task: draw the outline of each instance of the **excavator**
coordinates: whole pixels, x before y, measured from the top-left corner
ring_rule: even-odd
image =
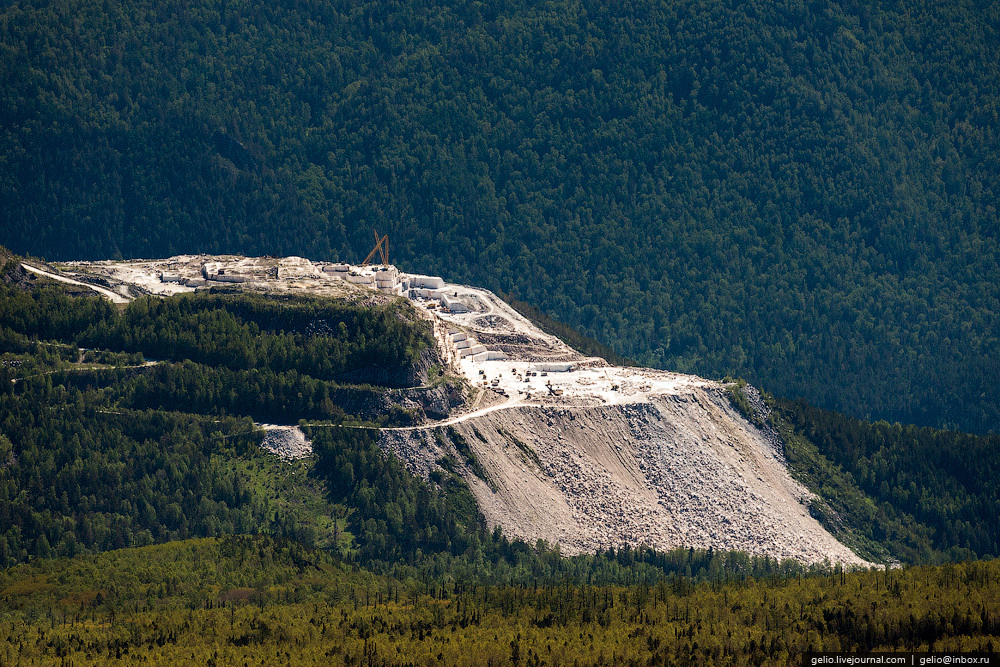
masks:
[[[380,253],[381,264],[386,267],[389,263],[388,247],[389,245],[387,233],[380,238],[376,230],[372,229],[376,242],[375,246],[362,263],[361,266],[363,267],[368,265],[373,257],[376,253]]]
[[[604,371],[605,376],[610,385],[611,390],[614,391],[618,391],[619,389],[619,385],[613,382],[610,378],[607,372],[608,371]]]

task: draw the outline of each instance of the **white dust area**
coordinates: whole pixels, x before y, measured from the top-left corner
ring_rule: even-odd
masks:
[[[312,444],[298,427],[269,424],[257,424],[266,431],[265,435],[260,444],[263,449],[286,460],[295,460],[309,457],[313,454]]]
[[[79,275],[88,275],[105,280],[124,289],[132,288],[135,293],[164,297],[218,287],[258,292],[301,293],[305,295],[364,299],[375,295],[366,294],[373,291],[346,282],[321,270],[325,263],[314,263],[301,257],[246,257],[238,255],[179,255],[164,259],[78,261],[61,263],[58,267]],[[85,284],[114,300],[122,298],[109,291]],[[58,279],[62,277],[46,273]]]
[[[194,292],[194,288],[171,282],[162,282],[156,271],[151,271],[147,262],[127,262],[117,264],[109,270],[110,275],[116,279],[128,284],[136,285],[151,294],[164,297],[182,293]]]

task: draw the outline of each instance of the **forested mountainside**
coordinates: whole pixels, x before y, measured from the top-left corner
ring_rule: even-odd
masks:
[[[545,576],[616,582],[700,569],[741,577],[764,573],[795,573],[817,568],[735,552],[629,549],[563,561],[558,548],[506,537],[498,526],[490,529],[453,460],[426,482],[376,444],[378,427],[423,421],[421,399],[439,402],[456,393],[461,404],[468,388],[456,378],[436,371],[417,379],[421,386],[397,387],[346,384],[330,377],[340,369],[364,367],[373,353],[387,369],[427,362],[428,326],[404,300],[376,304],[342,299],[214,292],[135,300],[121,311],[100,297],[69,297],[66,285],[26,275],[15,260],[0,266],[0,569],[19,563],[199,537],[266,533],[323,549],[367,566],[391,570],[406,563],[440,577],[442,566],[450,575],[494,583]],[[312,441],[312,457],[289,464],[264,451],[254,419],[300,424]]]
[[[387,398],[388,387],[339,383],[334,376],[378,362],[385,369],[408,368],[422,358],[430,342],[428,324],[398,303],[377,306],[303,298],[202,294],[180,299],[138,299],[121,312],[102,298],[67,296],[62,286],[18,285],[16,262],[0,266],[0,567],[31,558],[115,549],[189,537],[267,532],[334,549],[348,537],[332,524],[347,521],[343,508],[327,500],[327,483],[306,478],[307,469],[285,466],[259,448],[262,434],[252,419],[295,423],[300,419],[318,419],[325,423],[406,423],[420,417],[419,399],[405,411]]]
[[[991,529],[1000,516],[1000,490],[993,467],[1000,454],[1000,435],[983,436],[854,419],[841,414],[815,408],[802,401],[775,401],[774,423],[784,440],[784,451],[792,473],[823,500],[814,504],[811,511],[839,539],[861,553],[888,554],[905,562],[937,562],[944,558],[959,560],[1000,553],[1000,532]]]
[[[57,560],[42,560],[0,572],[0,591],[6,603],[0,608],[0,653],[8,664],[118,664],[124,660],[179,665],[259,664],[394,665],[595,665],[652,666],[687,664],[801,664],[809,651],[995,651],[1000,639],[1000,565],[997,561],[892,570],[733,580],[718,572],[653,577],[632,575],[624,586],[600,577],[583,583],[536,573],[533,579],[487,584],[401,566],[386,577],[288,541],[258,537],[195,540]]]
[[[542,575],[622,583],[631,577],[701,569],[730,576],[804,570],[801,564],[715,551],[660,553],[644,548],[562,561],[550,547],[527,544],[488,527],[470,489],[451,460],[424,481],[376,444],[379,427],[424,421],[423,405],[466,393],[457,379],[433,372],[417,386],[399,388],[345,383],[333,377],[340,369],[363,367],[373,353],[389,368],[426,360],[427,326],[402,301],[376,305],[309,297],[214,293],[138,299],[120,310],[99,297],[69,297],[66,286],[24,276],[13,260],[0,267],[0,568],[38,558],[65,556],[195,537],[266,533],[290,538],[381,569],[402,563],[494,583]],[[779,430],[792,472],[819,497],[811,509],[832,533],[869,560],[921,563],[1000,555],[1000,498],[991,462],[997,459],[1000,438],[862,422],[793,402],[773,402],[769,422]],[[283,464],[259,448],[262,435],[253,420],[302,424],[313,445],[313,458],[294,464]],[[439,428],[433,438],[456,438],[453,429]],[[477,464],[468,447],[458,454]]]
[[[390,236],[392,259],[403,267],[511,293],[643,364],[714,376],[733,373],[782,395],[860,416],[986,433],[1000,423],[1000,404],[992,383],[1000,370],[997,194],[1000,10],[995,4],[930,0],[917,6],[862,0],[711,2],[350,2],[318,0],[247,5],[216,0],[150,2],[22,0],[0,12],[0,244],[53,259],[155,256],[204,251],[359,259],[370,249],[373,227]]]

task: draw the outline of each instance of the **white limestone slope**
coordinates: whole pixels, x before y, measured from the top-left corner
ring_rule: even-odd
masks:
[[[867,564],[822,527],[809,513],[810,494],[790,476],[776,437],[753,426],[731,407],[722,384],[697,377],[647,369],[612,367],[601,359],[586,358],[540,331],[489,292],[465,286],[445,286],[465,298],[471,313],[436,314],[441,321],[507,354],[507,360],[458,360],[455,367],[487,396],[486,405],[435,424],[415,428],[383,430],[379,443],[402,458],[413,471],[428,478],[444,455],[452,454],[489,524],[533,543],[537,538],[560,544],[564,554],[591,552],[610,546],[648,545],[663,549],[678,547],[738,549],[755,554],[813,562]],[[485,472],[485,480],[477,476],[456,449],[452,433],[465,440]],[[443,348],[448,345],[448,327],[436,327]],[[552,372],[569,364],[570,371]],[[445,447],[434,436],[435,428]]]
[[[559,543],[564,554],[591,552],[610,546],[648,545],[663,549],[683,547],[730,549],[806,562],[864,563],[809,516],[807,491],[790,477],[780,453],[763,434],[733,411],[715,388],[694,386],[674,393],[656,395],[644,402],[585,407],[525,406],[493,411],[454,423],[451,428],[467,441],[485,472],[486,481],[475,476],[467,465],[462,470],[488,522],[530,542],[540,539]],[[428,475],[441,457],[450,452],[460,461],[444,428],[445,450],[440,449],[428,429],[384,431],[380,443],[403,458],[414,471]]]

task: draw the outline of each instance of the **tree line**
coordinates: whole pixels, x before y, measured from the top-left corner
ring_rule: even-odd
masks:
[[[1000,435],[981,436],[884,422],[871,422],[816,408],[801,401],[776,401],[786,445],[785,452],[793,471],[824,499],[814,507],[835,534],[841,531],[861,538],[876,554],[884,548],[896,558],[909,562],[928,562],[996,556],[1000,551],[1000,497],[995,480],[995,462],[1000,451]]]
[[[318,661],[327,664],[545,665],[794,664],[811,652],[851,652],[996,651],[1000,637],[1000,570],[996,561],[852,572],[832,570],[804,576],[700,581],[681,575],[662,577],[654,583],[611,584],[562,580],[487,584],[434,573],[380,575],[286,540],[262,536],[194,540],[54,561],[42,560],[0,573],[5,604],[0,612],[0,639],[4,639],[7,661],[37,662],[146,659],[156,662],[220,664],[251,660],[264,665]]]

